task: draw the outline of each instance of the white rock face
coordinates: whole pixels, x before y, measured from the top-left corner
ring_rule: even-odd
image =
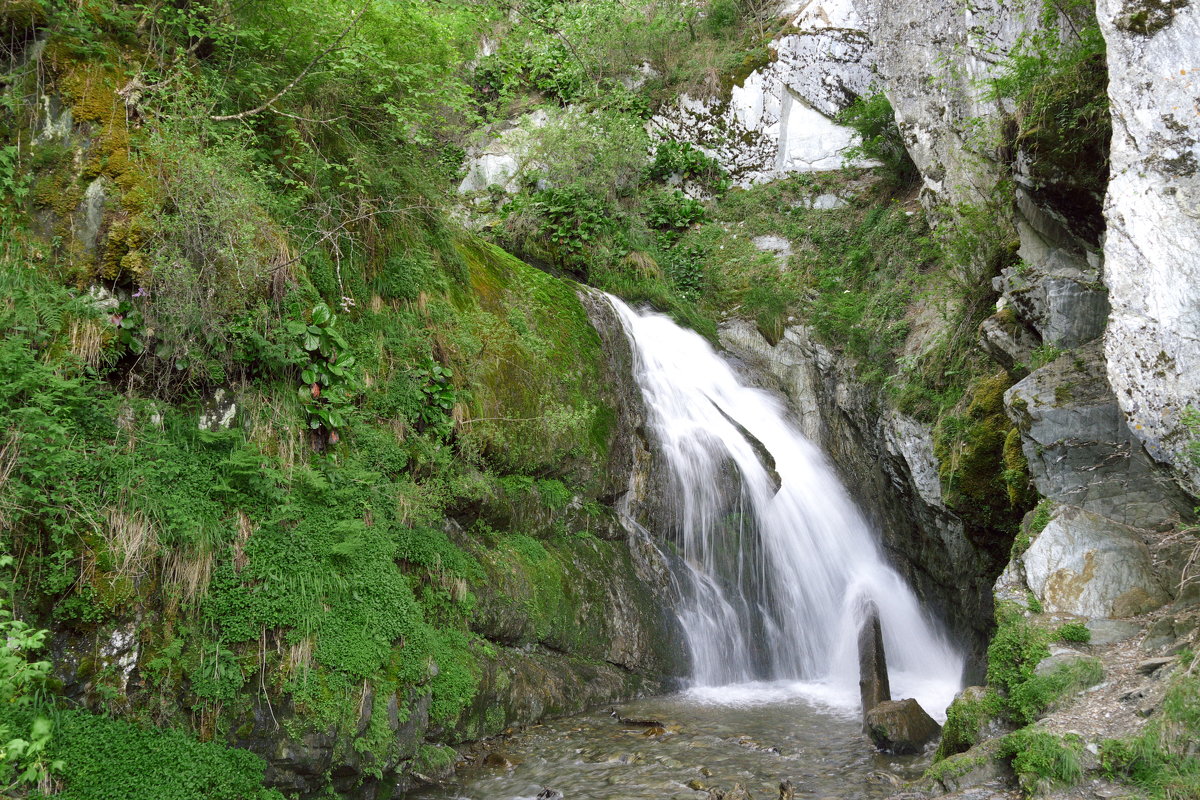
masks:
[[[682,96],[676,106],[656,117],[650,127],[696,144],[718,160],[740,186],[773,180],[789,173],[836,170],[843,166],[843,151],[854,143],[854,132],[831,119],[857,95],[867,93],[872,79],[871,45],[850,0],[827,0],[795,6],[799,11],[793,22],[798,32],[781,37],[772,43],[776,58],[770,65],[752,73],[738,86],[733,86],[730,98],[705,100]]]
[[[539,110],[518,119],[507,129],[497,135],[490,141],[469,151],[467,165],[467,174],[458,188],[459,194],[469,194],[484,191],[493,186],[499,187],[506,192],[516,192],[516,179],[529,148],[531,132],[546,125],[549,118],[547,112]]]
[[[973,121],[985,121],[995,116],[999,107],[983,99],[980,83],[1008,53],[1026,27],[1026,19],[1036,23],[1037,15],[1028,11],[1041,5],[1034,0],[918,3],[889,0],[853,0],[853,4],[873,43],[879,81],[893,106],[907,149],[923,175],[926,204],[974,202],[987,195],[1001,174],[993,152],[987,151],[986,139]]]
[[[1118,618],[1138,615],[1158,607],[1170,600],[1152,573],[1149,551],[1135,530],[1073,506],[1060,506],[1046,527],[1020,559],[1026,582],[1048,612],[1069,613],[1091,618]]]
[[[1100,0],[1098,12],[1108,51],[1113,127],[1111,176],[1106,202],[1105,280],[1113,307],[1105,338],[1109,380],[1134,433],[1154,457],[1173,466],[1179,478],[1194,493],[1200,492],[1200,470],[1186,458],[1185,450],[1191,438],[1180,422],[1187,407],[1200,407],[1200,105],[1200,2],[1172,10],[1165,4],[1123,0]]]

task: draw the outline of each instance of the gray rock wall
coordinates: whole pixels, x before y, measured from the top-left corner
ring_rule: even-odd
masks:
[[[1113,127],[1111,177],[1106,201],[1105,280],[1113,307],[1105,339],[1109,378],[1129,425],[1153,457],[1171,465],[1182,482],[1195,494],[1200,488],[1200,467],[1188,455],[1188,447],[1197,437],[1181,423],[1187,408],[1200,406],[1200,104],[1200,3],[1135,0],[1100,0],[1097,13],[1107,42]]]
[[[871,38],[879,83],[891,102],[908,150],[923,177],[926,208],[959,203],[976,203],[989,194],[1002,173],[996,153],[989,148],[985,127],[1000,111],[998,104],[984,99],[980,79],[989,74],[1027,28],[1027,10],[1035,4],[1031,0],[970,2],[901,3],[888,0],[853,0]]]

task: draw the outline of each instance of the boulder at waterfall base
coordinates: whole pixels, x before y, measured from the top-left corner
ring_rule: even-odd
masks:
[[[924,710],[914,698],[895,701],[883,701],[866,713],[865,720],[869,736],[878,749],[895,754],[907,754],[919,752],[940,734],[941,728]]]

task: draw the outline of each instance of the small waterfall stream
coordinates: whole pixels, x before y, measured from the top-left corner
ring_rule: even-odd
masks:
[[[754,682],[790,682],[807,685],[826,702],[847,708],[858,705],[856,635],[863,608],[870,599],[879,607],[894,697],[915,697],[933,715],[941,717],[960,684],[963,661],[936,624],[923,613],[909,587],[884,560],[875,536],[821,452],[788,423],[783,405],[767,392],[745,385],[705,339],[660,314],[635,311],[616,297],[610,297],[632,345],[637,381],[644,395],[650,424],[669,469],[676,524],[670,535],[685,566],[677,572],[683,599],[678,612],[692,656],[692,679],[696,690],[719,696],[746,690]]]
[[[609,297],[629,337],[652,431],[665,458],[674,525],[653,537],[628,517],[625,522],[650,541],[671,540],[680,619],[692,660],[692,686],[685,691],[636,701],[534,726],[516,736],[480,745],[505,756],[493,764],[480,757],[460,770],[453,784],[423,789],[410,796],[424,800],[533,800],[549,785],[571,800],[687,800],[739,782],[758,798],[777,796],[781,779],[793,780],[805,797],[881,800],[893,794],[898,783],[919,776],[929,756],[891,756],[873,751],[863,736],[859,716],[857,633],[864,603],[873,599],[880,611],[894,697],[915,697],[932,716],[940,718],[960,684],[962,658],[921,610],[907,585],[884,561],[874,535],[820,452],[788,422],[782,404],[768,393],[745,385],[704,339],[659,314],[635,312],[617,298]],[[627,723],[624,718],[661,721],[661,728]]]

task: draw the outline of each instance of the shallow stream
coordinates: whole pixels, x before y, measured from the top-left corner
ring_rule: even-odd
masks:
[[[702,800],[710,786],[727,790],[740,782],[756,800],[776,800],[781,780],[791,780],[796,798],[870,800],[896,793],[898,783],[917,777],[929,761],[928,757],[895,757],[876,754],[862,733],[857,712],[842,694],[817,683],[775,682],[704,688],[615,706],[617,717],[605,710],[549,722],[481,745],[473,763],[461,768],[453,782],[408,795],[423,800],[532,800],[544,786],[560,791],[566,800]]]

